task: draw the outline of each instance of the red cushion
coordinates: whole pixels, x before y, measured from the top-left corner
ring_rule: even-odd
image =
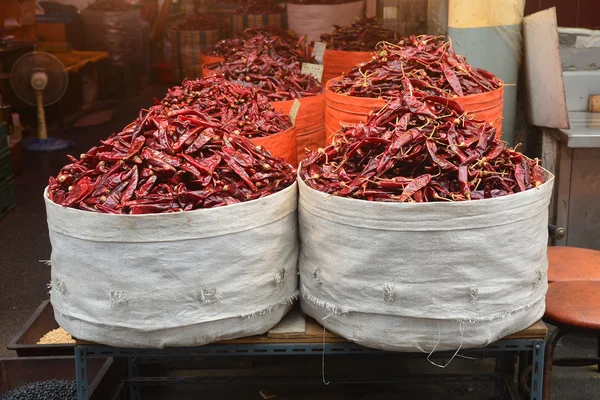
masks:
[[[584,329],[588,329],[600,331],[600,281],[567,281],[565,282],[556,282],[549,285],[548,292],[546,298],[546,306],[545,319],[554,324],[565,325]]]
[[[582,248],[559,246],[550,246],[548,249],[548,258],[549,262],[548,277],[549,282],[573,281],[582,280],[591,280],[600,281],[600,251]]]

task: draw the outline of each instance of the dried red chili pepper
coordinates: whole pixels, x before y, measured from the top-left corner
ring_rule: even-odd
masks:
[[[87,211],[116,214],[140,214],[184,211],[228,205],[259,198],[283,190],[295,181],[295,171],[290,164],[273,156],[263,148],[254,146],[246,137],[259,136],[290,126],[289,119],[271,110],[266,100],[250,89],[236,87],[222,78],[211,77],[204,80],[184,82],[182,87],[173,88],[165,98],[121,132],[114,134],[77,159],[69,157],[71,163],[65,166],[56,177],[49,177],[49,198],[57,204]],[[242,132],[235,123],[231,123],[231,118],[249,121]],[[240,108],[241,100],[249,106]],[[223,101],[228,105],[222,109]]]
[[[334,25],[335,29],[331,34],[322,34],[320,38],[322,42],[326,43],[328,49],[346,51],[373,51],[379,42],[395,42],[398,37],[396,32],[388,29],[384,28],[381,21],[375,17],[364,18],[348,25],[340,26]],[[333,3],[324,3],[328,5]]]
[[[170,118],[176,118],[183,125],[187,124],[185,129],[197,127],[209,127],[198,131],[199,135],[192,144],[190,152],[210,142],[212,129],[223,129],[228,132],[240,134],[250,138],[264,136],[277,133],[292,126],[289,116],[276,113],[265,96],[252,88],[244,87],[230,82],[223,77],[215,76],[210,76],[202,79],[185,81],[181,85],[171,88],[166,96],[153,108],[153,112],[161,118],[154,117],[153,121],[166,121]],[[189,136],[179,145],[177,141],[183,134],[177,133],[177,129],[174,125],[169,131],[173,133],[171,137],[165,129],[156,131],[163,150],[172,153],[186,147]],[[170,143],[174,138],[175,144]]]
[[[291,48],[288,42],[277,42],[273,38],[258,34],[252,38],[246,41],[244,47],[229,56],[225,61],[207,66],[207,67],[231,81],[246,86],[254,87],[271,101],[278,101],[313,96],[323,93],[323,87],[313,76],[300,73],[302,62],[314,62],[313,58],[305,56],[299,48]]]
[[[503,196],[535,188],[544,182],[544,174],[537,160],[532,160],[505,145],[496,138],[496,131],[493,126],[466,116],[459,105],[454,101],[435,96],[425,97],[418,100],[410,95],[390,102],[386,107],[371,116],[366,123],[352,126],[335,135],[331,146],[309,153],[302,163],[300,176],[310,188],[334,195],[374,201],[421,202],[475,200]]]
[[[492,91],[502,86],[503,82],[487,71],[472,68],[463,57],[456,55],[450,43],[442,36],[421,35],[408,37],[395,44],[385,42],[378,45],[372,60],[356,66],[339,81],[333,83],[331,87],[334,92],[359,97],[372,97],[397,98],[407,95],[418,97],[436,95],[446,97],[464,96]],[[411,91],[407,91],[407,83],[410,83]]]
[[[206,55],[223,57],[227,59],[240,50],[254,48],[258,51],[275,53],[280,57],[289,61],[308,62],[315,62],[308,54],[306,46],[303,46],[304,38],[295,38],[286,31],[280,28],[271,26],[266,26],[257,28],[249,28],[243,31],[238,37],[232,38],[224,39],[216,43],[210,48],[203,51]],[[258,40],[251,40],[258,36]]]

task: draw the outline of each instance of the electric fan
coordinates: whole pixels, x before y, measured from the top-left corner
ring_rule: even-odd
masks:
[[[38,137],[23,139],[23,147],[28,151],[51,151],[62,150],[72,145],[71,141],[47,136],[44,107],[58,102],[66,92],[68,84],[68,74],[62,62],[52,54],[34,51],[22,56],[13,64],[10,77],[13,90],[18,97],[26,103],[37,107],[37,125]]]

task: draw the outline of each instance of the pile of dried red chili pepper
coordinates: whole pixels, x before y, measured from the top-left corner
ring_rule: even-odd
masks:
[[[123,0],[96,0],[85,9],[91,11],[116,12],[120,12],[131,11],[135,8],[129,3]]]
[[[391,202],[425,202],[473,200],[499,197],[535,188],[544,182],[544,173],[537,160],[532,160],[510,148],[496,138],[496,130],[491,125],[468,118],[460,105],[454,101],[437,96],[418,99],[413,96],[406,96],[392,101],[385,107],[370,117],[366,124],[355,125],[334,136],[333,143],[324,149],[311,152],[302,162],[301,179],[313,189],[338,196],[374,201]]]
[[[412,86],[412,94],[416,96],[439,95],[447,97],[463,96],[488,92],[501,87],[504,83],[489,72],[471,67],[463,57],[456,55],[450,43],[444,37],[423,35],[421,36],[411,36],[402,40],[398,44],[382,43],[378,46],[372,60],[355,67],[339,81],[332,83],[331,89],[337,93],[360,97],[385,97],[396,98],[408,93],[406,87],[402,83],[403,78],[407,78]]]
[[[279,4],[277,0],[245,0],[241,2],[240,7],[235,10],[235,13],[240,14],[274,14],[286,12]]]
[[[245,46],[237,52],[231,55],[226,61],[212,65],[208,67],[231,81],[256,88],[262,94],[272,101],[281,101],[318,95],[323,92],[323,87],[312,75],[301,74],[301,62],[304,57],[293,49],[289,53],[290,47],[284,44],[280,47],[274,45],[273,39],[259,34],[247,40]]]
[[[205,54],[213,56],[219,56],[227,59],[239,51],[247,51],[253,46],[257,52],[267,52],[290,61],[311,62],[311,60],[302,44],[303,38],[297,39],[293,37],[285,31],[277,27],[269,26],[246,29],[239,37],[224,39],[218,42],[210,48],[205,50]],[[251,40],[260,35],[261,39]]]
[[[335,26],[334,32],[330,34],[321,34],[321,41],[327,43],[327,49],[346,51],[373,51],[379,42],[394,42],[397,38],[397,33],[391,30],[384,28],[380,20],[374,17],[370,18],[364,18],[353,23],[343,26]]]
[[[161,103],[162,107],[152,108],[146,117],[150,117],[156,113],[166,113],[168,117],[180,116],[184,119],[193,119],[195,114],[201,114],[211,119],[216,126],[231,133],[239,134],[249,138],[262,137],[278,133],[291,127],[292,123],[288,115],[284,115],[274,111],[267,98],[254,89],[235,84],[219,76],[210,76],[205,78],[191,81],[184,81],[182,85],[171,88]]]
[[[228,25],[226,21],[220,19],[212,14],[197,12],[196,13],[190,14],[178,21],[173,27],[174,30],[179,31],[197,31],[221,29],[227,29]]]
[[[223,39],[216,43],[211,47],[202,51],[207,55],[226,58],[227,58],[244,47],[246,39],[242,37],[231,38]]]
[[[254,135],[259,136],[273,110],[260,106],[245,94],[251,90],[239,86],[239,93],[219,91],[220,86],[236,86],[221,79],[211,77],[204,80],[184,82],[182,87],[173,88],[165,98],[120,132],[114,134],[76,159],[69,155],[71,163],[62,168],[57,177],[49,177],[49,199],[60,205],[95,212],[117,214],[141,214],[173,212],[216,207],[257,199],[279,191],[291,185],[295,180],[295,170],[286,161],[274,157],[267,151],[252,144],[247,138],[251,132],[247,129],[241,135],[240,126],[254,126]],[[214,102],[210,104],[203,103],[212,85]]]

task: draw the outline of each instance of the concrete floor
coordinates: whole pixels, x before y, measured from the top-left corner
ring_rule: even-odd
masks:
[[[17,208],[0,222],[0,357],[14,357],[13,353],[4,348],[10,339],[22,326],[42,300],[47,298],[50,268],[42,262],[49,259],[51,250],[49,242],[42,195],[48,176],[55,175],[62,166],[67,163],[66,152],[50,153],[24,153],[24,171],[15,181]],[[433,384],[414,388],[409,391],[396,387],[349,389],[345,387],[334,389],[330,386],[319,385],[292,389],[280,388],[272,391],[278,394],[277,398],[294,399],[306,398],[315,399],[332,399],[353,398],[366,400],[400,398],[454,399],[463,398],[489,398],[488,394],[480,394],[468,385],[450,389]],[[153,97],[162,97],[166,87],[152,86],[145,89],[141,95],[129,101],[115,105],[115,115],[109,124],[86,129],[72,130],[67,135],[75,141],[75,148],[69,150],[69,154],[80,154],[111,133],[120,129],[136,117],[139,109],[152,104]],[[596,367],[582,368],[565,368],[555,367],[553,376],[552,399],[600,400],[600,375]],[[577,336],[563,339],[557,352],[557,356],[592,355],[596,352],[596,341],[590,337]],[[232,391],[232,398],[259,398],[257,387]],[[314,366],[320,371],[320,363]],[[164,398],[175,398],[169,395]]]

